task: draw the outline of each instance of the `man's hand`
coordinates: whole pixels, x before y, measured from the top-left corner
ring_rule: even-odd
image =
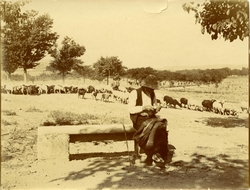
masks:
[[[154,111],[155,109],[153,106],[149,105],[145,106],[143,106],[142,109],[144,111]]]
[[[160,110],[161,110],[162,106],[158,106],[158,108],[157,106],[155,110],[157,114]]]
[[[144,116],[149,116],[148,113],[144,112],[143,112],[139,115]]]

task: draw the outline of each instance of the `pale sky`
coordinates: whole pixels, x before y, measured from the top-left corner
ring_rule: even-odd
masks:
[[[53,27],[53,31],[57,32],[60,36],[57,42],[59,46],[65,36],[72,38],[79,44],[85,46],[86,50],[85,54],[81,57],[85,65],[91,65],[99,60],[101,56],[116,56],[121,60],[123,65],[129,68],[144,67],[151,67],[156,69],[163,68],[167,70],[174,67],[184,69],[194,66],[220,65],[225,66],[248,66],[248,38],[243,41],[239,40],[232,42],[226,41],[222,38],[218,40],[212,40],[209,34],[201,35],[201,25],[196,24],[193,13],[189,14],[182,9],[183,2],[190,2],[190,0],[173,0],[169,1],[163,0],[154,1],[150,0],[145,1],[127,0],[32,0],[32,2],[25,6],[25,9],[32,9],[36,10],[41,14],[48,13],[54,21]],[[155,11],[160,13],[151,13]],[[46,57],[45,61],[49,60]]]

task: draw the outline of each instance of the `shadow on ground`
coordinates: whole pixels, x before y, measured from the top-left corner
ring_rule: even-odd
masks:
[[[244,127],[249,128],[248,118],[242,119],[243,118],[233,117],[228,117],[224,118],[216,117],[209,117],[211,118],[207,118],[203,121],[205,122],[207,126],[218,127],[229,128],[240,127]]]
[[[209,157],[195,153],[196,154],[191,155],[191,161],[186,161],[180,160],[168,164],[165,169],[161,169],[154,166],[149,166],[145,167],[141,163],[137,162],[135,164],[131,164],[127,156],[121,157],[111,157],[93,160],[84,168],[79,169],[79,171],[71,172],[64,177],[52,180],[51,182],[58,181],[70,181],[82,180],[87,177],[96,176],[102,172],[103,181],[101,179],[93,189],[113,188],[122,189],[141,189],[146,188],[150,189],[187,188],[226,188],[230,189],[247,188],[248,180],[247,182],[248,176],[248,162],[246,159],[245,161],[229,158],[229,156],[220,154],[214,157]]]

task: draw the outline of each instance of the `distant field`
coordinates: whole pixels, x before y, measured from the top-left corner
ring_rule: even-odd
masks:
[[[163,93],[178,99],[182,97],[190,98],[194,98],[198,100],[211,99],[223,100],[234,103],[239,103],[242,101],[248,102],[248,77],[230,77],[223,80],[219,85],[217,89],[214,84],[212,85],[202,85],[198,87],[199,86],[186,87],[185,92],[183,87],[170,88],[163,90],[161,90],[162,92]]]

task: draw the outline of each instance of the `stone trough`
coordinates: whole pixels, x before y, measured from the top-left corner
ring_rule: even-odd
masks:
[[[58,126],[39,126],[38,129],[37,150],[38,154],[38,159],[41,160],[57,159],[64,160],[69,160],[70,153],[69,149],[70,143],[78,141],[85,142],[98,141],[111,140],[118,141],[122,141],[131,140],[135,132],[135,130],[131,124],[125,124],[124,126],[121,124],[112,124],[108,125],[80,125]],[[135,152],[138,152],[138,149],[135,143],[134,144]],[[126,130],[126,136],[124,135]],[[125,126],[125,131],[123,130]],[[114,150],[117,152],[118,150]]]

